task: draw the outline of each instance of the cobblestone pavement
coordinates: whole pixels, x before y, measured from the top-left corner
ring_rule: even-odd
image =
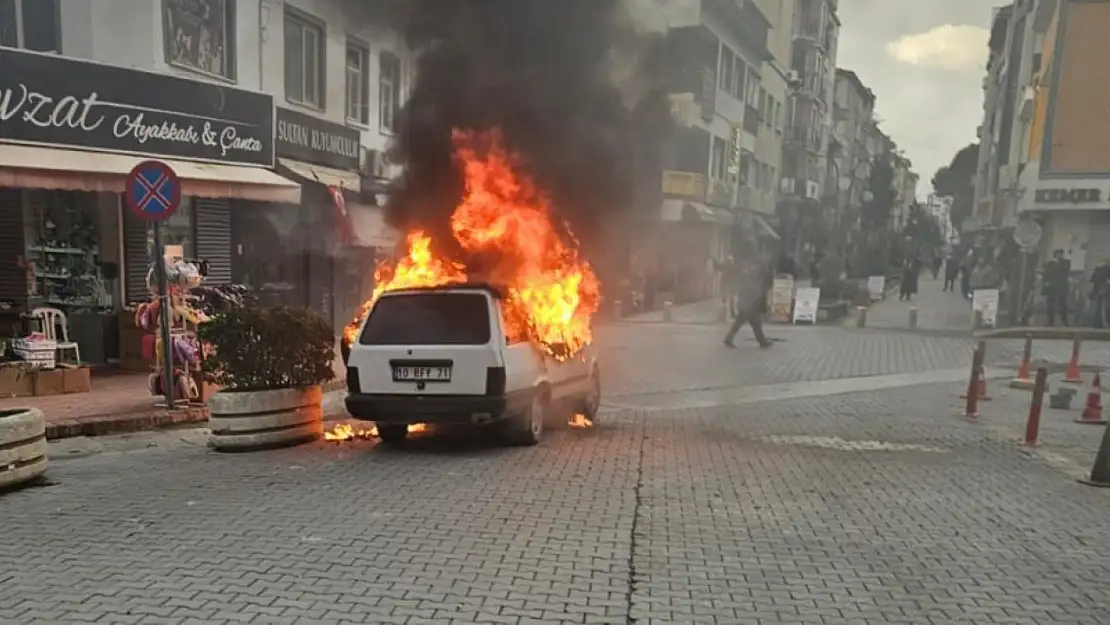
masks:
[[[1047,395],[1043,403],[1039,430],[1038,445],[1028,451],[1076,478],[1082,478],[1089,475],[1104,433],[1104,426],[1076,423],[1081,416],[1089,387],[1062,384],[1063,374],[1049,375],[1050,392],[1062,386],[1069,386],[1078,390],[1068,410],[1051,409]],[[1010,389],[1005,380],[988,383],[988,391],[992,401],[980,403],[981,422],[995,430],[1003,438],[1015,442],[1024,440],[1031,398],[1031,391]],[[1110,416],[1110,398],[1104,398],[1103,417]]]
[[[987,425],[955,417],[956,388],[931,385],[905,389],[663,413],[609,412],[598,430],[557,432],[537,449],[502,449],[440,435],[417,440],[407,449],[392,450],[367,442],[238,455],[212,454],[195,433],[158,435],[145,444],[54,463],[50,475],[56,484],[3,495],[4,530],[0,543],[0,623],[35,625],[80,623],[509,623],[929,624],[938,623],[1062,623],[1104,625],[1110,621],[1110,538],[1103,530],[1110,493],[1080,486],[1046,463],[1024,454]]]
[[[928,336],[897,332],[862,332],[827,326],[766,325],[765,332],[776,343],[771,350],[760,350],[746,327],[738,337],[736,350],[725,349],[721,343],[725,330],[724,326],[695,325],[628,324],[608,327],[598,334],[597,342],[602,356],[609,397],[648,392],[665,392],[930,371],[969,367],[972,345],[969,339]],[[1015,363],[1009,355],[1006,365]]]

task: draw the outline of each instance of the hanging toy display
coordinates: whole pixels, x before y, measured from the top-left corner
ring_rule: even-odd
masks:
[[[196,326],[207,319],[203,312],[192,307],[186,294],[192,289],[201,285],[203,279],[197,265],[188,261],[177,260],[165,263],[170,308],[171,347],[175,398],[193,401],[200,400],[200,392],[192,373],[199,368],[201,352],[196,336]],[[161,316],[164,312],[155,268],[153,264],[148,272],[146,283],[152,301],[138,305],[135,315],[135,326],[146,332],[142,344],[144,358],[153,361],[154,367],[148,378],[148,387],[152,395],[164,395],[163,384],[163,342],[161,334]]]

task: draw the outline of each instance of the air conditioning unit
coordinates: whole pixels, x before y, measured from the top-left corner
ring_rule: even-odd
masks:
[[[795,87],[800,86],[801,80],[798,72],[794,70],[788,70],[786,73],[786,79],[790,87]]]
[[[795,179],[787,177],[780,178],[780,185],[779,189],[782,194],[786,195],[790,195],[794,194],[795,188]]]
[[[364,156],[362,164],[362,176],[370,178],[388,178],[388,162],[385,154],[382,150],[364,149]]]

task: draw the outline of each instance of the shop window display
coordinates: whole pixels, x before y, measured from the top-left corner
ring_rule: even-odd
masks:
[[[93,312],[112,309],[113,303],[111,295],[105,287],[105,280],[99,265],[99,222],[95,194],[64,191],[35,191],[27,193],[24,220],[27,249],[26,259],[28,284],[28,299],[41,305],[58,308],[68,312]]]

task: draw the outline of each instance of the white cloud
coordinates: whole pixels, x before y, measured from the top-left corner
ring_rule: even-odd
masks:
[[[989,33],[988,29],[967,25],[944,24],[922,33],[907,35],[887,44],[886,50],[889,55],[900,62],[921,67],[929,67],[962,72],[979,72],[984,65],[988,55],[988,47]]]

